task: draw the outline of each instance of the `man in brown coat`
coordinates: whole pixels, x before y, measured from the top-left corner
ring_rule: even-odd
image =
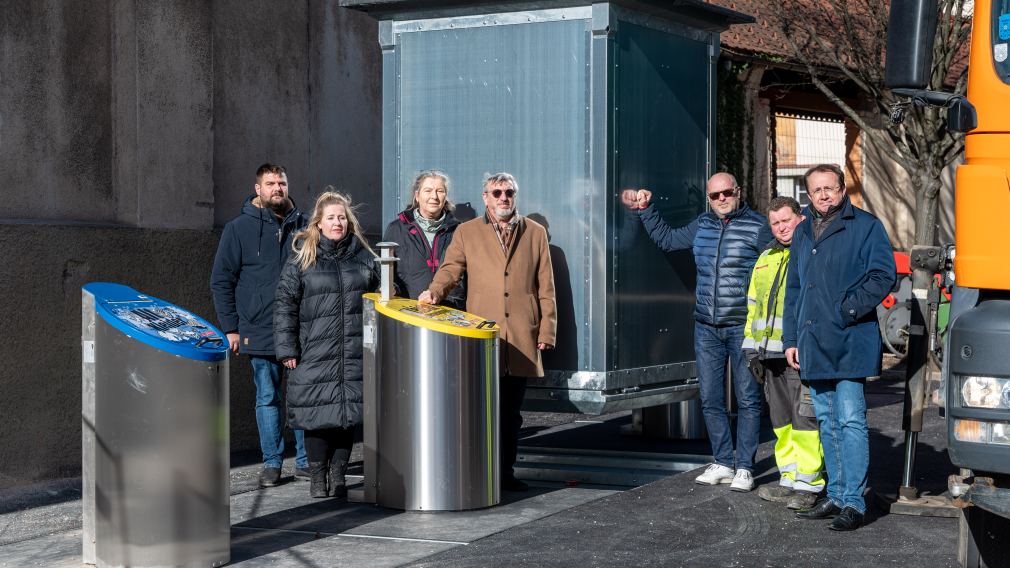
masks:
[[[510,173],[490,175],[484,182],[483,199],[486,206],[485,214],[460,225],[428,290],[421,293],[418,299],[421,303],[438,303],[457,285],[465,274],[467,278],[467,311],[498,323],[500,327],[500,379],[499,398],[501,429],[500,451],[502,472],[501,485],[504,490],[519,491],[527,489],[527,485],[514,477],[513,466],[516,461],[518,438],[522,423],[521,409],[528,378],[544,376],[540,352],[555,346],[557,324],[555,290],[546,229],[516,212],[517,182]]]

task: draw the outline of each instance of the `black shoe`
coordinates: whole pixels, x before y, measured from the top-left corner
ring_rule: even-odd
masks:
[[[856,529],[864,524],[864,514],[860,513],[851,507],[845,507],[831,523],[829,529],[835,531],[851,531]]]
[[[273,467],[264,467],[259,476],[259,486],[262,488],[269,487],[273,487],[279,484],[282,469]]]
[[[306,480],[310,480],[311,476],[310,472],[308,468],[296,468],[293,476],[297,479]]]
[[[324,498],[328,496],[327,485],[327,468],[325,462],[312,462],[309,464],[310,484],[310,496],[314,498]]]
[[[528,484],[514,477],[510,477],[502,480],[501,485],[503,490],[514,492],[523,492],[528,491],[529,487]]]
[[[348,461],[339,460],[335,458],[330,464],[329,473],[329,496],[341,499],[345,499],[347,495],[346,478],[346,472],[348,465]]]
[[[802,519],[822,519],[833,518],[839,514],[841,510],[830,498],[823,498],[815,503],[812,508],[800,510],[795,513],[796,517]]]

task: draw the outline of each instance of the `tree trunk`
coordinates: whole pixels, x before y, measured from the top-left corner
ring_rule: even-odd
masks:
[[[912,175],[913,187],[916,195],[914,219],[915,223],[914,244],[921,245],[933,245],[935,240],[938,211],[939,194],[942,184],[940,177],[941,172],[924,164],[920,164],[918,172]]]

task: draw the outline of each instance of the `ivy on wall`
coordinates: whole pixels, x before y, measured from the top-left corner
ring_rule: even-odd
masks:
[[[717,67],[716,140],[716,156],[717,170],[732,173],[743,190],[744,198],[749,205],[756,208],[752,176],[756,166],[754,153],[752,147],[754,136],[754,122],[753,111],[747,103],[746,84],[741,78],[746,76],[750,64],[742,62],[734,62],[723,59]]]

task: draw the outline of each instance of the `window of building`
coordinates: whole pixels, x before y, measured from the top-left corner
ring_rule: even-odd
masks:
[[[804,185],[803,174],[812,166],[823,163],[832,163],[844,168],[846,155],[845,134],[845,127],[842,119],[831,119],[786,113],[775,113],[776,170],[775,174],[777,195],[794,197],[804,206],[809,203]]]

